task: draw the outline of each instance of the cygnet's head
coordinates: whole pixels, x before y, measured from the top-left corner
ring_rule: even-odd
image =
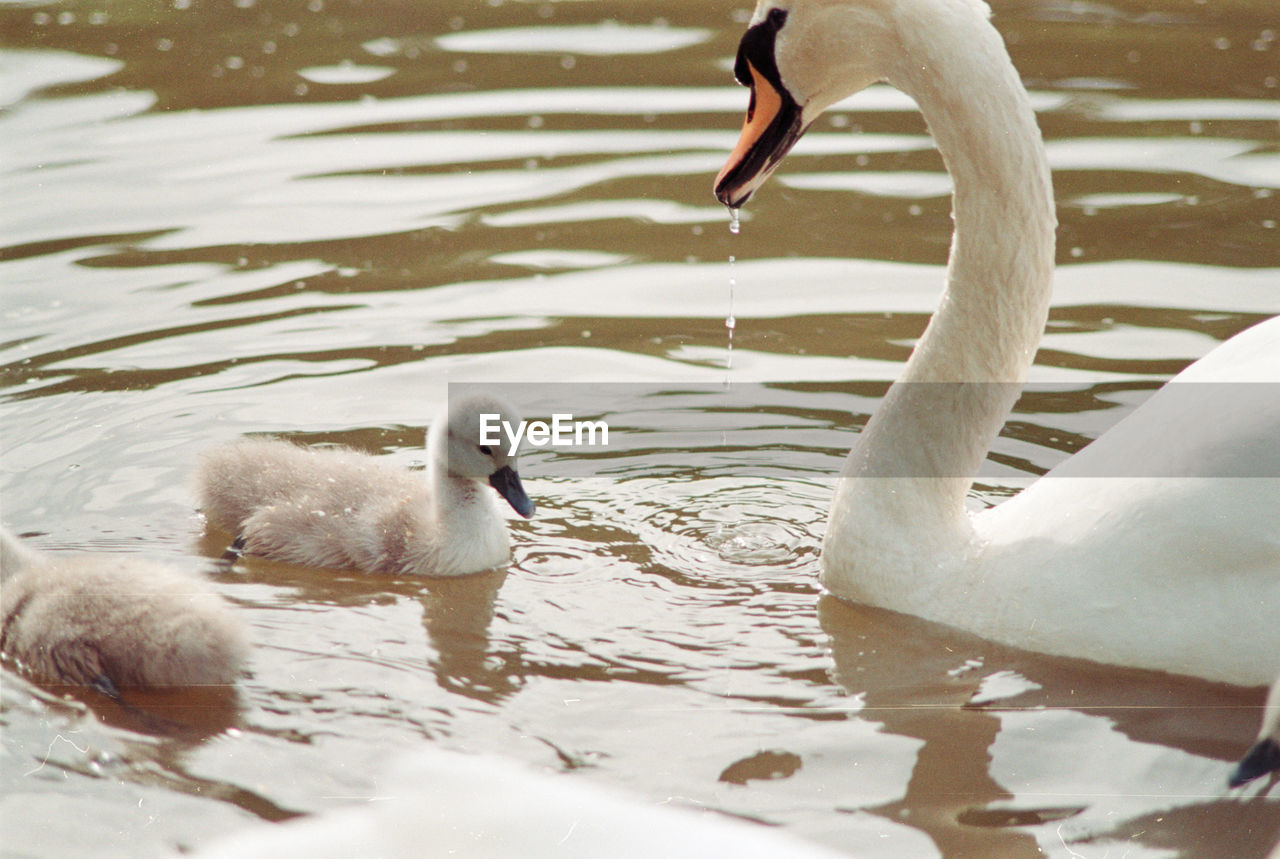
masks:
[[[488,482],[522,517],[530,518],[536,507],[524,491],[517,470],[517,454],[512,450],[506,427],[517,433],[521,420],[520,414],[508,403],[492,395],[472,395],[450,400],[443,422],[443,436],[440,431],[442,425],[439,419],[433,424],[428,443],[433,456],[444,465],[450,476]]]
[[[1257,740],[1229,775],[1229,785],[1234,788],[1272,772],[1280,771],[1280,679],[1277,679],[1270,692],[1265,705],[1262,726]]]

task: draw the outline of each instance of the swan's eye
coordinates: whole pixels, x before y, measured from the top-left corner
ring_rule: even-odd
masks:
[[[489,457],[492,453],[492,449],[487,445],[479,445],[479,451],[484,455]]]
[[[748,29],[741,39],[734,67],[734,78],[742,85],[750,87],[751,91],[746,117],[748,124],[753,119],[756,107],[755,71],[780,92],[785,92],[774,56],[776,37],[787,18],[787,10],[775,8],[766,15],[765,19]]]
[[[787,20],[787,11],[775,8],[768,13],[765,19],[751,27],[745,32],[740,42],[734,68],[735,79],[744,86],[753,86],[754,82],[749,65],[753,66],[775,87],[782,88],[774,57],[775,42],[778,33]]]

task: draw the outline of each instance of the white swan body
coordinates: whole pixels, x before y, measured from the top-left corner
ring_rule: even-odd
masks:
[[[1229,785],[1234,788],[1270,773],[1277,773],[1280,777],[1280,678],[1278,678],[1270,690],[1265,704],[1261,727],[1256,741],[1250,748],[1229,776]],[[1280,854],[1280,844],[1277,844],[1277,853]]]
[[[838,484],[823,548],[823,583],[837,596],[915,614],[1031,650],[1262,686],[1280,669],[1280,396],[1280,318],[1267,321],[1219,346],[1109,432],[1012,500],[974,516],[964,510],[965,493],[1015,401],[1039,343],[1051,300],[1055,221],[1048,165],[1029,99],[979,0],[761,0],[741,45],[735,72],[753,94],[740,142],[717,180],[716,194],[727,206],[742,206],[822,109],[877,80],[886,80],[916,99],[954,181],[955,229],[944,295],[904,369],[849,454]],[[1226,382],[1266,382],[1247,389]]]
[[[105,688],[136,686],[186,686],[234,683],[249,650],[247,633],[225,602],[196,579],[155,564],[124,555],[39,553],[0,527],[0,605],[4,622],[0,630],[0,651],[22,667],[49,681]]]
[[[575,775],[542,773],[499,758],[442,751],[428,745],[404,756],[374,801],[281,824],[258,825],[233,834],[194,854],[195,859],[342,859],[354,856],[377,856],[386,859],[415,859],[426,856],[577,859],[636,859],[732,856],[744,859],[836,859],[839,854],[765,826],[700,811],[641,801]]]
[[[195,479],[204,516],[216,527],[238,535],[238,544],[246,553],[298,564],[380,573],[455,576],[498,567],[509,559],[508,531],[486,483],[501,494],[521,516],[530,517],[534,510],[515,469],[517,457],[507,449],[505,436],[498,445],[483,444],[480,416],[490,416],[491,427],[520,421],[512,406],[488,395],[456,400],[433,423],[427,437],[428,468],[425,482],[420,476],[389,467],[372,456],[348,449],[311,450],[279,440],[240,441],[211,450],[203,458]]]

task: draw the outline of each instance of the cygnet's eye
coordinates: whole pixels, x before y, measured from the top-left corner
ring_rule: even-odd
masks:
[[[485,445],[480,445],[478,449],[483,455],[488,456],[492,455],[492,450],[489,446]]]

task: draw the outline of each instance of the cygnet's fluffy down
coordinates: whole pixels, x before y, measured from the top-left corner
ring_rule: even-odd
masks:
[[[1256,742],[1250,748],[1229,776],[1230,787],[1239,787],[1252,780],[1280,770],[1280,678],[1278,678],[1269,693],[1264,710],[1262,725]],[[1277,845],[1277,854],[1280,855],[1280,845]]]
[[[835,859],[839,854],[767,826],[634,798],[575,775],[542,773],[499,758],[442,751],[428,746],[401,757],[393,777],[384,783],[377,800],[285,823],[255,825],[195,853],[196,859],[334,859],[360,856],[405,859],[427,856],[455,856],[482,859],[555,857],[559,859],[696,859],[731,856],[740,859]]]
[[[455,400],[432,425],[427,438],[427,478],[388,466],[372,456],[349,449],[309,449],[279,440],[246,440],[217,448],[205,454],[196,476],[197,491],[205,516],[212,525],[235,535],[244,553],[310,566],[361,570],[376,573],[458,576],[498,567],[509,559],[508,533],[489,487],[497,491],[522,517],[532,516],[535,507],[525,493],[516,470],[517,458],[506,446],[505,436],[499,444],[483,444],[480,419],[485,415],[491,427],[504,420],[514,427],[520,418],[509,404],[488,395]]]
[[[4,624],[0,628],[0,652],[37,676],[55,682],[90,685],[109,690],[131,686],[189,686],[234,683],[249,650],[245,628],[226,603],[195,578],[154,563],[123,555],[49,553],[34,550],[0,527],[0,607]]]

